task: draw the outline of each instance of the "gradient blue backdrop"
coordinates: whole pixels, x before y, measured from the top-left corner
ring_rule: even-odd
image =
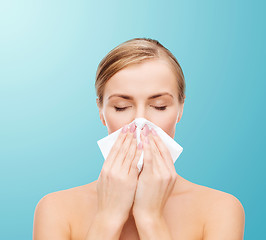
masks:
[[[265,88],[265,1],[225,0],[221,1],[193,0],[171,1],[60,1],[7,0],[0,2],[0,153],[1,164],[0,169],[1,199],[0,212],[1,239],[31,239],[34,210],[39,200],[48,193],[86,184],[97,179],[103,163],[103,159],[95,141],[107,135],[107,131],[99,120],[95,99],[94,81],[97,65],[107,52],[122,42],[135,37],[150,37],[158,40],[173,52],[179,61],[184,71],[187,86],[183,117],[177,126],[175,140],[185,149],[175,164],[178,173],[190,181],[232,194],[240,200],[244,207],[246,216],[245,239],[263,239],[265,235],[265,204],[266,200],[265,185]]]

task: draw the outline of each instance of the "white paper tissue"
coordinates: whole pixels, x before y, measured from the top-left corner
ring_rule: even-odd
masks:
[[[140,137],[140,133],[145,124],[147,124],[151,130],[151,127],[155,130],[167,147],[168,148],[174,163],[181,153],[182,153],[183,149],[178,143],[159,127],[151,122],[144,118],[136,118],[132,123],[134,122],[136,126],[137,143],[141,142]],[[122,128],[121,128],[109,135],[97,141],[97,143],[103,155],[104,159],[106,159]],[[143,164],[143,157],[144,153],[142,150],[142,153],[138,162],[137,166],[140,172],[142,168]]]

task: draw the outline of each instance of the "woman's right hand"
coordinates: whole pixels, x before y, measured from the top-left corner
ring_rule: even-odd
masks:
[[[137,148],[136,131],[136,127],[133,122],[130,127],[124,126],[104,163],[97,182],[98,202],[98,213],[105,216],[117,219],[120,221],[126,221],[133,203],[138,179],[138,171],[137,164],[141,154],[142,145],[140,144]]]

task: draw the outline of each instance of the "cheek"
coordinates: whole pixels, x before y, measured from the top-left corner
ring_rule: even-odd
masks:
[[[152,122],[158,126],[167,133],[170,137],[174,138],[175,134],[175,130],[177,118],[177,112],[174,111],[166,116],[158,117],[153,121],[151,120]]]
[[[108,134],[110,134],[114,132],[122,127],[128,123],[128,122],[127,118],[125,114],[118,114],[115,112],[108,110],[105,113],[105,121],[107,126],[108,132]]]
[[[158,126],[167,133],[170,137],[174,138],[175,132],[176,123],[175,119],[166,119],[168,120],[158,124],[156,125]]]

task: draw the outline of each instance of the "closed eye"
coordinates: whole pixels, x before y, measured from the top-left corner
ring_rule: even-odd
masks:
[[[153,107],[157,110],[161,111],[166,110],[166,107],[168,106],[162,106],[156,107],[158,106],[151,106]],[[123,111],[127,109],[128,108],[130,107],[124,107],[122,108],[114,106],[115,110],[118,111]]]
[[[114,107],[116,111],[122,111],[127,110],[125,109],[129,107],[118,108],[120,107],[118,107]]]
[[[166,107],[168,106],[159,106],[161,107],[154,106],[154,108],[161,111],[166,110]]]

